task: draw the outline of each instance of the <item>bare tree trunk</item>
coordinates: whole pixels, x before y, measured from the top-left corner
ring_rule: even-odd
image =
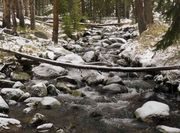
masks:
[[[118,23],[120,23],[120,0],[116,0],[116,15],[118,19]]]
[[[85,1],[83,0],[81,0],[81,11],[83,16],[85,16],[86,13],[85,8]]]
[[[136,15],[138,23],[139,30],[140,34],[147,29],[146,22],[145,21],[144,8],[143,4],[144,0],[135,0],[135,7]]]
[[[13,35],[17,35],[17,24],[15,12],[16,12],[16,0],[12,0],[11,5],[11,10],[12,18],[13,26],[12,33]]]
[[[23,0],[24,4],[25,14],[25,16],[29,16],[29,0]]]
[[[10,14],[10,0],[3,0],[3,22],[2,26],[4,27],[11,28]]]
[[[152,0],[144,0],[144,12],[146,24],[148,25],[153,23],[153,16],[152,9],[153,11],[152,7],[153,9],[153,4]]]
[[[31,26],[31,30],[34,30],[35,28],[35,0],[29,0],[30,10],[30,18]]]
[[[18,9],[19,7],[18,11],[19,17],[18,15],[19,20],[19,24],[21,27],[25,27],[25,24],[23,10],[23,1],[22,0],[18,0]]]
[[[54,43],[58,43],[58,36],[59,22],[59,0],[54,0],[53,3],[53,33],[52,40]]]

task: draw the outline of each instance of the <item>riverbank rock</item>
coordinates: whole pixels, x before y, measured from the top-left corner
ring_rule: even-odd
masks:
[[[0,112],[8,112],[9,110],[9,106],[8,105],[2,97],[0,95]]]
[[[45,123],[46,119],[47,118],[43,115],[39,113],[36,113],[31,120],[30,123],[31,126],[38,126],[44,123]]]
[[[145,103],[145,105],[144,103],[142,107],[137,109],[135,112],[135,114],[136,118],[140,118],[142,121],[147,122],[151,122],[152,120],[152,118],[165,118],[169,116],[169,112],[170,110],[169,106],[163,103],[158,102],[154,101],[149,101]]]
[[[0,88],[11,88],[15,83],[16,82],[4,79],[0,79]]]
[[[24,72],[12,72],[11,75],[11,80],[16,81],[26,81],[31,79],[31,77],[28,73]]]
[[[89,71],[82,73],[83,80],[89,85],[96,85],[102,83],[104,83],[105,79],[106,81],[105,77],[106,76],[104,76],[98,72],[93,70],[89,70]]]
[[[4,88],[1,90],[1,94],[3,95],[8,99],[18,100],[24,93],[23,91],[19,89],[9,88]]]
[[[114,84],[110,84],[105,86],[98,90],[100,92],[104,94],[114,94],[123,93],[127,93],[128,91],[127,87],[122,85],[113,83]]]
[[[64,68],[57,66],[52,65],[44,63],[43,63],[38,66],[34,68],[33,68],[32,72],[33,70],[34,75],[41,78],[46,78],[44,79],[48,78],[48,79],[64,75],[68,74],[67,73],[67,72]]]
[[[160,132],[165,133],[180,133],[180,129],[178,128],[165,126],[164,125],[160,125],[156,127]]]
[[[37,127],[38,132],[44,132],[42,131],[46,132],[47,130],[47,132],[53,127],[53,123],[46,123],[44,124],[43,124]]]
[[[40,103],[43,108],[49,109],[58,108],[61,104],[58,100],[52,97],[44,97],[41,101]]]
[[[87,62],[93,61],[94,58],[95,60],[95,52],[93,51],[89,51],[84,54],[83,59]]]
[[[12,118],[6,118],[0,117],[0,131],[4,129],[7,130],[8,128],[8,131],[11,131],[11,129],[18,128],[22,127],[21,126],[21,122],[19,120]]]
[[[62,62],[76,64],[76,65],[79,64],[83,64],[84,62],[85,61],[81,58],[82,57],[78,55],[73,53],[74,54],[69,54],[64,56],[60,56],[57,60],[58,62]]]
[[[29,93],[33,96],[41,97],[46,96],[47,96],[47,88],[45,84],[43,83],[39,83],[35,85],[34,85],[29,89]]]

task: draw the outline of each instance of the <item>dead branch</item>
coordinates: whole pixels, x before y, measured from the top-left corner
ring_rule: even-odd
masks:
[[[102,66],[86,65],[79,65],[68,63],[59,62],[52,60],[42,58],[33,56],[18,52],[2,48],[0,48],[0,51],[10,53],[16,55],[16,56],[25,58],[30,59],[37,62],[43,63],[47,63],[52,65],[59,66],[66,68],[67,67],[79,69],[90,69],[94,70],[103,71],[110,72],[108,71],[123,72],[138,72],[159,71],[171,70],[180,69],[180,66],[169,66],[153,67],[112,67]]]

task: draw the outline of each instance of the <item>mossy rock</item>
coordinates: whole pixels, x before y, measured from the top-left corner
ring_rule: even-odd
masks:
[[[31,79],[31,77],[28,73],[24,72],[12,72],[11,75],[11,80],[18,81],[27,81]]]
[[[44,33],[39,31],[35,31],[37,32],[34,32],[34,35],[39,38],[48,39],[48,36]]]

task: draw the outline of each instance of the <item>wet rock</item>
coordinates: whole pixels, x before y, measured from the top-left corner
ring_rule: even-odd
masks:
[[[113,83],[114,84],[110,84],[105,86],[100,89],[98,89],[98,91],[104,94],[114,94],[123,93],[127,93],[128,91],[127,87],[122,85]]]
[[[95,59],[95,52],[93,51],[89,51],[85,53],[83,57],[83,58],[86,62],[90,62],[94,60],[92,59]]]
[[[124,85],[124,84],[122,80],[119,76],[115,75],[111,76],[109,75],[106,81],[106,85],[113,84],[111,83],[115,83],[119,84]]]
[[[0,112],[8,112],[9,110],[9,106],[8,105],[2,97],[0,95]]]
[[[55,86],[56,85],[51,84],[49,86],[48,84],[47,91],[48,91],[48,95],[55,96],[59,95],[58,94],[57,89]]]
[[[58,133],[65,133],[63,129],[59,129],[55,132]]]
[[[28,107],[24,109],[23,108],[23,113],[27,114],[33,111],[34,109],[34,107],[30,106],[32,107]]]
[[[114,43],[107,48],[116,49],[117,49],[121,48],[122,44],[120,43]]]
[[[154,81],[159,84],[163,82],[164,80],[164,76],[162,75],[157,75],[154,77]]]
[[[126,67],[129,65],[127,61],[124,59],[120,59],[116,61],[117,64],[121,66]]]
[[[43,108],[49,109],[58,108],[61,104],[58,100],[52,97],[44,97],[41,101],[40,103]]]
[[[144,90],[153,89],[155,85],[152,81],[152,84],[151,82],[147,82],[143,80],[139,79],[141,80],[136,79],[138,80],[132,79],[134,80],[124,80],[123,82],[125,85],[126,86],[129,88],[134,88],[138,90],[143,89]]]
[[[38,66],[34,68],[33,69],[32,71],[34,72],[35,76],[37,76],[41,78],[45,78],[49,79],[47,78],[51,78],[54,77],[52,78],[60,76],[68,74],[67,73],[67,72],[64,68],[56,66],[55,66],[48,64],[43,63]]]
[[[73,90],[69,93],[73,96],[78,97],[82,97],[87,96],[85,94],[80,91],[76,90]]]
[[[16,88],[19,89],[17,88],[22,89],[25,87],[24,84],[23,84],[19,81],[15,82],[15,83],[12,88]]]
[[[127,41],[125,39],[121,38],[109,38],[109,42],[110,41],[113,43],[118,43],[116,42],[123,44],[125,44]]]
[[[47,51],[43,53],[38,56],[48,59],[54,60],[56,58],[56,54],[55,56],[54,52],[50,51]]]
[[[36,113],[30,121],[29,124],[32,126],[38,126],[46,122],[46,120],[47,120],[45,116],[39,113]]]
[[[0,35],[0,40],[5,40],[5,35],[4,37],[1,33]]]
[[[148,74],[144,76],[143,79],[144,80],[152,80],[153,79],[153,75]]]
[[[19,101],[23,101],[28,98],[31,97],[31,94],[27,92],[23,94],[19,99]]]
[[[164,125],[160,125],[156,127],[160,132],[165,133],[180,133],[180,129],[178,128],[165,126]]]
[[[53,52],[54,52],[55,55],[60,56],[64,56],[70,54],[72,54],[72,52],[69,52],[71,51],[64,49],[66,48],[60,47],[55,48],[57,47],[50,47],[47,49]]]
[[[56,87],[60,90],[65,91],[63,92],[68,92],[68,93],[72,90],[78,89],[82,85],[81,82],[75,79],[70,77],[71,76],[62,76],[64,77],[60,77],[56,79]]]
[[[37,104],[43,99],[40,97],[31,97],[29,98],[24,101],[26,103],[30,103]]]
[[[0,79],[0,88],[11,88],[15,83],[16,82],[8,80]]]
[[[19,98],[25,93],[23,91],[19,89],[9,88],[3,88],[1,91],[1,95],[4,95],[7,99],[18,100],[19,100]]]
[[[11,76],[11,80],[18,81],[26,81],[31,79],[31,77],[28,73],[24,72],[12,72],[10,76]]]
[[[83,34],[83,37],[90,36],[93,34],[89,31],[85,31]]]
[[[6,77],[6,75],[5,74],[0,72],[0,79],[5,79]]]
[[[43,130],[48,130],[49,131],[52,127],[53,129],[53,123],[46,123],[44,124],[43,124],[37,127],[36,129],[40,131]]]
[[[170,110],[169,106],[163,103],[158,102],[154,101],[148,101],[150,102],[146,102],[142,107],[137,109],[135,112],[136,117],[141,119],[142,121],[146,122],[150,122],[154,119],[151,118],[167,118],[169,116],[169,112]]]
[[[85,61],[81,58],[82,57],[78,55],[73,53],[74,54],[69,54],[64,56],[60,56],[57,60],[59,62],[63,62],[75,64],[83,64],[84,62]]]
[[[14,100],[9,100],[8,103],[10,105],[17,105],[17,102]]]
[[[32,86],[29,90],[29,92],[31,95],[37,97],[35,96],[40,97],[47,96],[47,88],[45,84],[43,83],[39,83],[37,84]]]
[[[105,77],[101,74],[96,71],[92,71],[94,70],[90,71],[89,71],[82,74],[83,78],[84,81],[89,85],[95,85],[100,84],[105,82]]]
[[[12,118],[4,118],[0,117],[0,126],[1,132],[3,129],[7,130],[7,129],[11,131],[12,130],[15,128],[16,130],[18,130],[16,129],[21,127],[21,122],[19,120]]]

